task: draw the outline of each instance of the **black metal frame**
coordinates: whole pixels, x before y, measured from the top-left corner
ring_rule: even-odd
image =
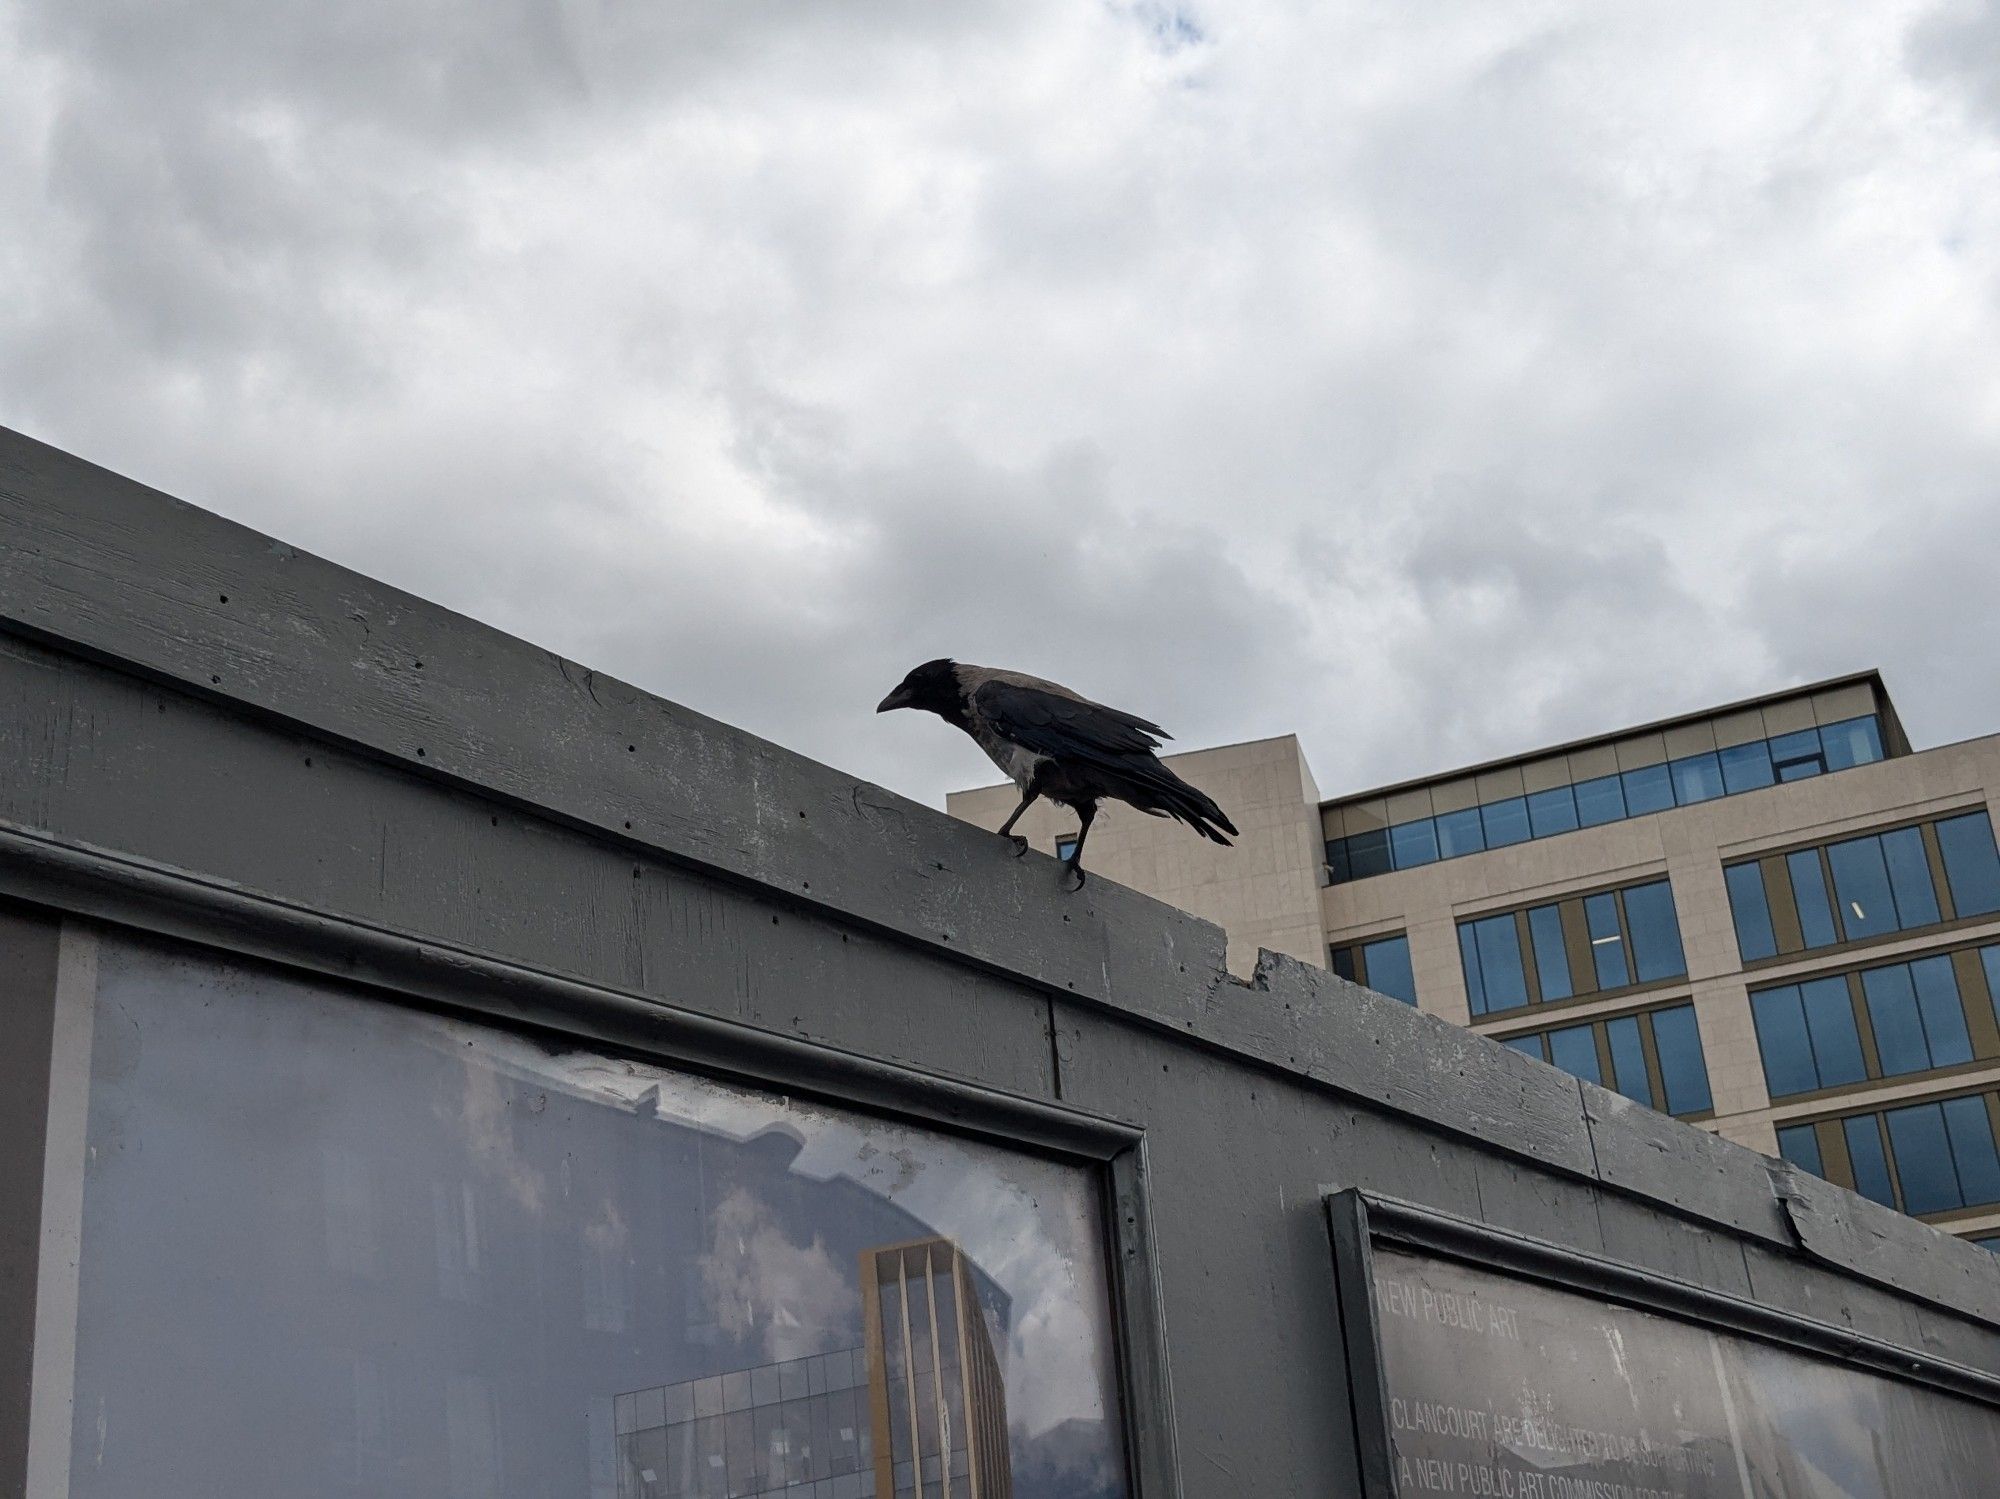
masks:
[[[1143,1130],[1131,1124],[680,1008],[637,994],[516,964],[490,955],[269,897],[106,850],[76,846],[0,821],[0,896],[62,916],[85,918],[303,971],[369,989],[386,1002],[412,1004],[515,1030],[532,1030],[615,1049],[655,1063],[826,1102],[843,1108],[938,1127],[1014,1150],[1027,1150],[1092,1171],[1099,1186],[1117,1378],[1125,1416],[1125,1446],[1134,1499],[1181,1499],[1180,1482]]]
[[[1456,1260],[1578,1294],[1590,1295],[1694,1324],[1755,1339],[2000,1408],[2000,1377],[1947,1360],[1623,1262],[1476,1223],[1383,1195],[1349,1188],[1326,1197],[1358,1460],[1366,1499],[1401,1499],[1395,1480],[1387,1388],[1374,1286],[1373,1249],[1376,1242]]]

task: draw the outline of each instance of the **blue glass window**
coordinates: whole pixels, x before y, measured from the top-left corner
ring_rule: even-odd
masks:
[[[1490,849],[1508,846],[1529,840],[1531,832],[1525,797],[1517,797],[1483,805],[1480,809],[1486,845]]]
[[[1777,1133],[1780,1156],[1817,1176],[1825,1176],[1815,1128],[1810,1124],[1780,1128]]]
[[[1574,992],[1562,930],[1559,907],[1542,905],[1529,911],[1530,934],[1537,970],[1541,997],[1544,1002],[1570,998]]]
[[[1809,849],[1787,855],[1786,860],[1805,947],[1814,948],[1833,944],[1838,941],[1818,851]]]
[[[1652,982],[1686,974],[1686,965],[1669,881],[1660,881],[1625,889],[1623,897],[1632,950],[1632,962],[1637,982]]]
[[[1602,1080],[1592,1027],[1586,1024],[1547,1032],[1551,1063],[1563,1070],[1593,1083],[1601,1084]]]
[[[1837,976],[1807,981],[1799,987],[1820,1087],[1832,1087],[1865,1080],[1867,1072],[1846,978]]]
[[[1891,1075],[1961,1064],[1972,1059],[1971,1043],[1950,958],[1938,956],[1867,970],[1861,977],[1883,1072]]]
[[[1573,788],[1580,826],[1589,827],[1625,819],[1626,813],[1621,780],[1615,774],[1577,783]]]
[[[1708,1110],[1712,1103],[1704,1057],[1693,1007],[1689,1005],[1653,1012],[1652,1019],[1656,1050],[1666,1095],[1666,1111],[1676,1115]]]
[[[1387,828],[1351,834],[1346,839],[1352,878],[1358,880],[1392,872],[1392,865]]]
[[[1778,781],[1787,782],[1818,776],[1827,768],[1821,749],[1818,729],[1813,728],[1774,737],[1769,741],[1769,750]]]
[[[1606,1027],[1614,1074],[1611,1085],[1615,1090],[1639,1103],[1654,1106],[1646,1068],[1638,1018],[1631,1015],[1610,1020]]]
[[[1462,955],[1471,1009],[1474,1014],[1494,1013],[1524,1006],[1529,1002],[1514,916],[1510,914],[1462,923],[1459,929]]]
[[[1404,934],[1363,944],[1362,961],[1368,987],[1414,1006],[1417,1002],[1408,940]]]
[[[2000,1020],[2000,946],[1990,946],[1982,949],[1980,954],[1990,997],[1996,1013],[1996,1020]]]
[[[1661,764],[1621,773],[1621,779],[1628,816],[1635,817],[1672,808],[1675,804],[1670,773],[1666,765]]]
[[[1772,766],[1769,747],[1767,741],[1759,740],[1747,744],[1732,746],[1719,751],[1718,755],[1725,791],[1729,794],[1736,794],[1772,785],[1776,778]]]
[[[1331,957],[1332,968],[1336,975],[1351,982],[1359,983],[1360,979],[1355,960],[1355,949],[1349,945],[1332,948]]]
[[[1724,795],[1724,784],[1717,755],[1712,750],[1674,760],[1669,766],[1676,802],[1684,807]]]
[[[1860,1194],[1887,1206],[1895,1207],[1895,1197],[1877,1117],[1872,1114],[1847,1118],[1841,1121],[1844,1138],[1848,1149],[1856,1189]]]
[[[1774,956],[1777,948],[1760,867],[1756,862],[1726,866],[1724,873],[1741,959],[1746,963]]]
[[[1813,1091],[1820,1086],[1797,986],[1784,987],[1756,992],[1750,996],[1755,1029],[1769,1094],[1774,1098]]]
[[[1872,836],[1831,844],[1826,851],[1841,909],[1841,921],[1849,940],[1897,931],[1896,911],[1879,840]]]
[[[1823,726],[1819,730],[1825,764],[1829,770],[1838,770],[1881,760],[1884,756],[1878,721],[1873,714]]]
[[[1329,882],[1337,884],[1584,828],[1593,827],[1883,759],[1880,724],[1872,714],[1843,722],[1678,758],[1670,762],[1592,778],[1559,787],[1327,842]],[[1981,904],[1971,915],[2000,909],[2000,863],[1988,848]]]
[[[1914,828],[1905,828],[1882,835],[1880,841],[1896,906],[1898,925],[1905,929],[1937,923],[1941,918],[1921,832]]]
[[[1957,916],[1961,918],[2000,911],[2000,852],[1996,852],[1993,831],[1987,813],[1980,811],[1937,822],[1936,831]]]
[[[1472,807],[1453,812],[1439,814],[1434,818],[1441,857],[1452,858],[1482,851],[1486,847],[1479,809]]]
[[[1973,1054],[1964,1012],[1951,959],[1946,956],[1933,956],[1913,960],[1909,966],[1932,1066],[1939,1067],[1958,1065],[1971,1061]]]
[[[1618,922],[1614,897],[1607,893],[1586,897],[1584,907],[1599,990],[1623,987],[1630,982],[1623,941]]]
[[[1578,816],[1572,787],[1567,785],[1530,794],[1526,799],[1533,837],[1540,838],[1572,830],[1578,827]]]
[[[1996,1149],[1990,1118],[1983,1097],[1973,1096],[1943,1101],[1941,1106],[1962,1199],[1967,1206],[2000,1202],[2000,1155]]]
[[[1395,825],[1389,831],[1392,857],[1396,869],[1400,870],[1418,867],[1436,861],[1439,853],[1435,828],[1429,817]]]
[[[1928,1069],[1931,1063],[1908,967],[1900,964],[1866,971],[1862,976],[1865,997],[1883,1074],[1891,1076]]]
[[[1942,1112],[1935,1103],[1885,1111],[1902,1191],[1904,1211],[1914,1214],[1932,1213],[1965,1205],[1953,1164]]]
[[[1501,1044],[1540,1061],[1547,1061],[1540,1035],[1526,1035],[1503,1038]]]

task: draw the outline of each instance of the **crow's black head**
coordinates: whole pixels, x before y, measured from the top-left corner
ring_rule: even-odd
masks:
[[[903,708],[914,708],[932,712],[951,719],[962,712],[963,702],[954,662],[948,658],[939,658],[912,669],[898,686],[878,704],[877,713]]]

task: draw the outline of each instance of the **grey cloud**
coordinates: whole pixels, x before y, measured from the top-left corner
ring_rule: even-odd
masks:
[[[2000,5],[1991,0],[1947,0],[1913,28],[1909,38],[1909,57],[1917,72],[1938,79],[1963,91],[1964,100],[1993,127],[2000,128]]]
[[[713,1209],[708,1226],[710,1246],[700,1260],[703,1292],[710,1317],[726,1336],[758,1347],[767,1362],[777,1363],[829,1351],[845,1342],[859,1319],[859,1299],[848,1273],[836,1265],[818,1236],[808,1244],[795,1242],[753,1190],[737,1186]]]
[[[1782,36],[1720,1],[1669,17],[1604,8],[1056,6],[515,4],[25,4],[0,23],[0,192],[17,209],[0,256],[0,419],[856,772],[932,799],[993,771],[939,725],[868,710],[911,663],[942,652],[1035,670],[1160,718],[1189,746],[1297,729],[1329,793],[1877,660],[1914,722],[1980,727],[1940,662],[1970,662],[1997,622],[1990,589],[2000,273],[1988,139],[1957,107],[1981,77],[1990,10],[1852,8]],[[1935,574],[1957,579],[1957,606],[1896,600]]]
[[[149,5],[140,0],[30,0],[22,30],[32,43],[61,54],[156,106],[248,110],[266,106],[366,132],[394,132],[447,148],[566,127],[571,111],[626,108],[759,61],[801,64],[834,48],[921,41],[934,44],[976,27],[1005,37],[1013,23],[973,17],[963,9],[896,0],[827,7],[791,0],[756,0],[724,7],[647,5],[620,0],[432,0],[418,5],[372,0],[330,9],[301,0],[211,0],[199,5]]]
[[[2000,481],[1957,502],[1922,514],[1891,508],[1838,551],[1783,560],[1757,605],[1758,625],[1770,638],[1784,642],[1777,669],[1788,675],[1811,678],[1877,660],[1891,641],[1902,659],[1888,658],[1891,690],[1899,694],[1906,726],[1919,744],[1945,743],[1996,731],[1994,705],[2000,702],[2000,657],[1994,650],[1990,616],[1995,561],[1988,541],[2000,510]],[[1952,686],[1950,693],[1922,690],[1932,676]],[[1794,619],[1812,620],[1810,631],[1788,628]]]

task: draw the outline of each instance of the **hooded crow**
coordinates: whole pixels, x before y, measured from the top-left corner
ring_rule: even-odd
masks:
[[[1079,859],[1100,800],[1120,800],[1152,816],[1173,816],[1217,844],[1228,846],[1238,831],[1213,800],[1166,768],[1153,752],[1168,735],[1155,723],[1091,701],[1062,686],[1026,675],[939,659],[918,666],[878,705],[877,713],[906,707],[933,712],[969,735],[1022,792],[1023,800],[998,831],[1007,836],[1022,814],[1041,796],[1073,809],[1080,819],[1077,840],[1064,866],[1075,874],[1079,890],[1085,882]],[[1027,839],[1014,836],[1017,851],[1026,851]]]

